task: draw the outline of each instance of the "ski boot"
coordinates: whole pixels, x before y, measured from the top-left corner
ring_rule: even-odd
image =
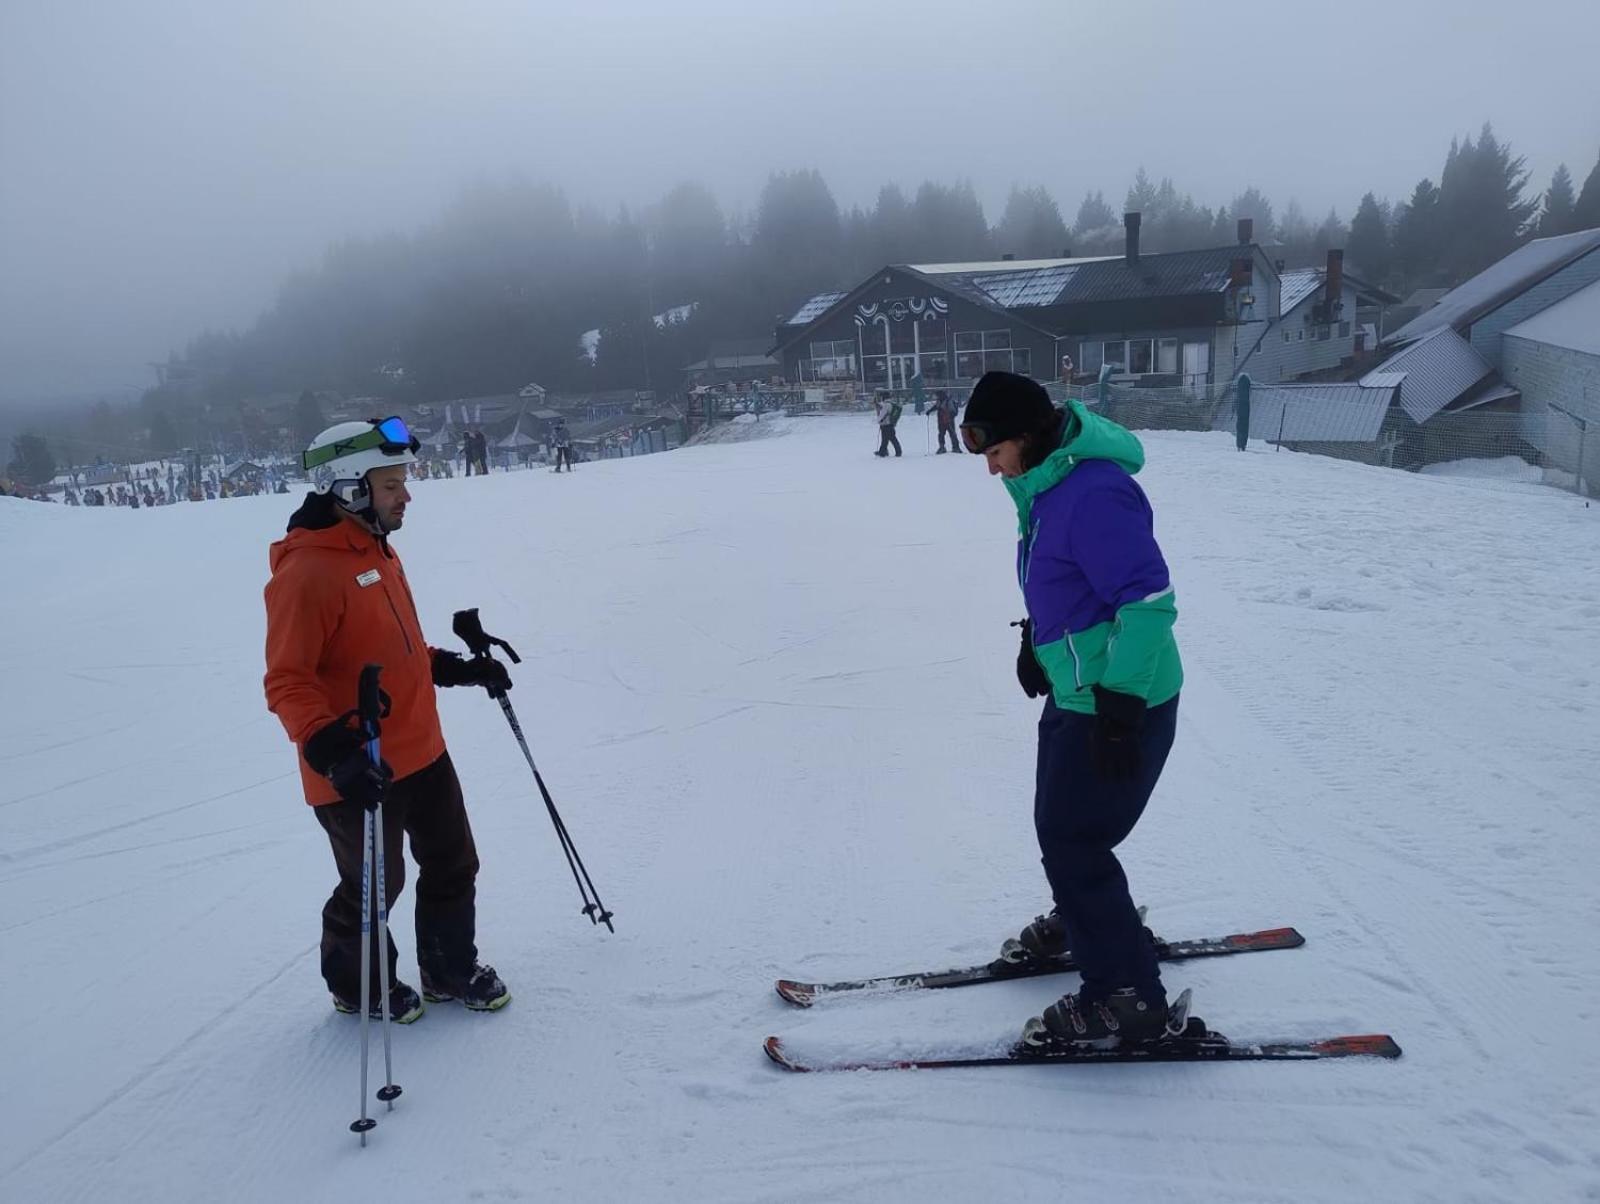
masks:
[[[1142,1001],[1132,988],[1123,988],[1100,1000],[1085,1000],[1070,992],[1025,1024],[1021,1042],[1026,1049],[1041,1050],[1073,1047],[1091,1050],[1160,1042],[1205,1034],[1203,1022],[1189,1017],[1192,991],[1185,989],[1174,1003]]]
[[[430,1003],[440,1003],[458,1000],[468,1009],[478,1011],[497,1011],[511,1001],[511,993],[492,966],[477,963],[466,980],[450,983],[432,980],[425,970],[423,976],[423,997]]]
[[[999,957],[994,964],[997,970],[1006,967],[1018,967],[1070,955],[1065,922],[1056,911],[1045,915],[1037,916],[1017,937],[1008,939],[1003,943]],[[1138,910],[1140,921],[1144,921],[1146,910],[1142,905]]]
[[[420,1018],[424,1011],[422,1000],[415,989],[402,982],[396,982],[390,989],[390,1019],[396,1024],[409,1024]],[[331,1000],[336,1011],[346,1015],[359,1015],[359,1002],[352,1002],[334,993]],[[369,1005],[369,1019],[382,1021],[381,1003],[375,999]],[[378,992],[372,992],[375,998]]]

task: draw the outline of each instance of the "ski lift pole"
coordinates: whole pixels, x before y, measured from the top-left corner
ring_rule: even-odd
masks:
[[[536,764],[513,707],[504,691],[490,688],[489,693],[498,703],[529,766],[559,840],[582,901],[582,912],[595,924],[603,924],[614,934],[613,912],[605,908]],[[506,641],[487,635],[483,630],[477,608],[455,612],[452,631],[466,643],[475,659],[488,658],[494,645],[500,647],[514,663],[520,664],[520,657]]]

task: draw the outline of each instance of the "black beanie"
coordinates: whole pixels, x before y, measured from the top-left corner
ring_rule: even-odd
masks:
[[[982,428],[986,445],[1046,430],[1056,421],[1057,411],[1044,387],[1032,378],[1005,371],[991,371],[984,374],[974,386],[960,424]]]

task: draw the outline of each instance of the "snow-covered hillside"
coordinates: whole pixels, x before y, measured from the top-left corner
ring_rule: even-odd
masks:
[[[1600,748],[1600,510],[1541,486],[1406,474],[1262,449],[1239,455],[1224,435],[1151,433],[1144,476],[1177,588],[1188,678],[1174,758],[1124,861],[1157,932],[1186,937],[1294,923],[1305,948],[1168,968],[1210,1023],[1239,1038],[1390,1031],[1407,1051],[1400,1062],[1043,1068],[876,1075],[786,1076],[760,1054],[769,1032],[828,1049],[938,1038],[975,1044],[1014,1031],[1074,980],[1048,979],[795,1011],[771,993],[775,976],[838,977],[981,961],[1048,902],[1030,824],[1034,713],[1016,686],[1011,504],[970,456],[928,456],[913,420],[902,424],[905,460],[876,461],[870,418],[780,421],[772,437],[547,472],[421,483],[399,537],[426,630],[447,646],[451,611],[469,605],[524,655],[513,696],[541,767],[618,925],[614,938],[588,924],[525,766],[496,707],[477,690],[447,691],[440,705],[481,848],[480,944],[517,996],[491,1017],[440,1006],[393,1038],[402,1099],[362,1151],[346,1128],[357,1112],[356,1025],[331,1012],[317,970],[319,911],[334,874],[325,838],[299,796],[291,748],[261,699],[265,555],[294,498],[265,497],[143,511],[72,510],[0,499],[0,938],[7,987],[0,997],[0,1200],[902,1200],[1563,1200],[1600,1198],[1600,887],[1595,765]],[[412,981],[409,886],[394,917],[405,974]]]

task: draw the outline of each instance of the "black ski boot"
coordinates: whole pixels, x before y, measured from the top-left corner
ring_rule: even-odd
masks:
[[[1056,911],[1038,916],[1015,938],[1009,938],[1003,944],[995,966],[1018,966],[1070,955],[1065,922]],[[1138,912],[1142,924],[1146,914],[1146,907],[1140,906]],[[1160,943],[1147,927],[1146,934],[1153,942]]]
[[[1069,952],[1066,924],[1056,912],[1038,916],[1015,938],[1008,939],[1003,943],[998,961],[1010,965],[1018,965],[1064,956]]]
[[[390,992],[390,1019],[397,1024],[409,1024],[420,1018],[424,1011],[422,1000],[415,989],[401,981],[392,985]],[[344,1015],[359,1015],[359,1000],[351,1002],[334,993],[332,999],[335,1010]],[[369,1019],[382,1021],[381,1003],[374,998],[369,1007]]]
[[[1023,1044],[1033,1048],[1059,1047],[1064,1045],[1106,1049],[1161,1040],[1186,1032],[1190,994],[1186,989],[1175,1005],[1169,1007],[1165,1000],[1141,1000],[1133,989],[1125,988],[1113,992],[1104,999],[1085,1000],[1075,993],[1068,993],[1045,1010],[1042,1016],[1029,1021],[1023,1031]]]
[[[471,973],[464,981],[449,983],[433,981],[425,971],[422,976],[424,997],[430,1004],[458,1000],[470,1010],[485,1011],[499,1010],[512,1000],[511,994],[492,966],[477,963]]]

